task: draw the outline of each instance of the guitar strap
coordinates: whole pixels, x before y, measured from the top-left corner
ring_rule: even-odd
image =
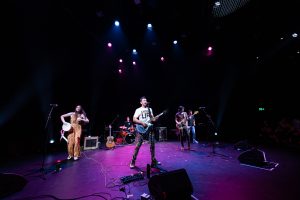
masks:
[[[151,113],[152,115],[150,107],[148,105],[147,109],[148,107],[149,116],[151,120],[151,115],[152,117]]]
[[[151,113],[151,110],[148,104],[148,110],[150,119],[152,118],[153,113]],[[150,120],[150,121],[151,121],[152,120]],[[151,130],[150,131],[151,133]]]

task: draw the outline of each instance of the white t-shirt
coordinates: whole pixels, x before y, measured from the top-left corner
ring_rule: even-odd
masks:
[[[150,118],[151,120],[148,108],[141,107],[139,108],[138,108],[135,110],[134,117],[141,121],[145,123],[148,122],[150,122]],[[151,108],[149,108],[151,113],[153,113]]]

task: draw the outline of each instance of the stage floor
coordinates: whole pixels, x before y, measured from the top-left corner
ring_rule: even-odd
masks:
[[[161,173],[168,173],[180,169],[185,169],[192,184],[194,199],[209,200],[265,200],[296,199],[300,194],[300,161],[298,152],[285,149],[266,147],[258,147],[265,155],[268,161],[280,164],[271,171],[240,164],[238,158],[242,152],[235,149],[234,144],[222,143],[214,145],[207,143],[192,144],[192,150],[180,150],[179,141],[164,141],[156,143],[156,157],[162,164],[159,169],[151,169],[150,178]],[[147,167],[150,162],[150,144],[144,143],[141,148],[136,163],[136,168],[130,170],[129,165],[134,149],[135,144],[119,145],[112,149],[106,149],[104,144],[97,149],[83,151],[80,159],[76,161],[66,160],[67,152],[59,152],[46,156],[45,160],[44,171],[41,171],[42,163],[42,156],[24,158],[26,159],[1,164],[0,173],[11,173],[22,176],[29,182],[20,191],[13,193],[3,199],[120,199],[141,199],[142,193],[150,194],[148,186]],[[141,172],[145,178],[125,184],[121,182],[120,178]],[[184,181],[173,182],[168,185],[175,188]]]

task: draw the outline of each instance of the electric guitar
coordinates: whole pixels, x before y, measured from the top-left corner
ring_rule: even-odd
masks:
[[[149,120],[145,122],[147,125],[147,127],[144,127],[144,126],[140,124],[136,124],[136,128],[137,132],[138,132],[143,135],[148,133],[148,132],[153,125],[152,122],[156,120],[161,116],[165,114],[166,114],[167,111],[165,109],[163,112],[159,114],[154,117],[149,119]]]
[[[107,148],[111,148],[115,147],[114,137],[112,136],[111,135],[111,130],[112,126],[110,124],[109,127],[109,136],[107,138],[106,146]]]
[[[182,121],[178,124],[176,124],[176,128],[180,130],[181,130],[185,127],[187,127],[187,125],[186,121],[187,123],[186,119],[182,119],[184,120],[180,120]]]
[[[181,130],[185,127],[189,128],[189,127],[186,122],[187,122],[188,119],[182,119],[180,123],[178,124],[176,124],[176,128],[180,130]],[[199,111],[195,111],[194,114],[191,115],[186,118],[188,118],[195,115],[199,113]]]

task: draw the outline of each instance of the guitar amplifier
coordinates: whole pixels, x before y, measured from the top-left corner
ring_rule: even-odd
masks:
[[[98,140],[99,140],[98,136],[92,136],[94,137],[88,136],[90,137],[85,137],[84,140],[84,150],[97,149],[98,149],[98,144],[99,144]]]

